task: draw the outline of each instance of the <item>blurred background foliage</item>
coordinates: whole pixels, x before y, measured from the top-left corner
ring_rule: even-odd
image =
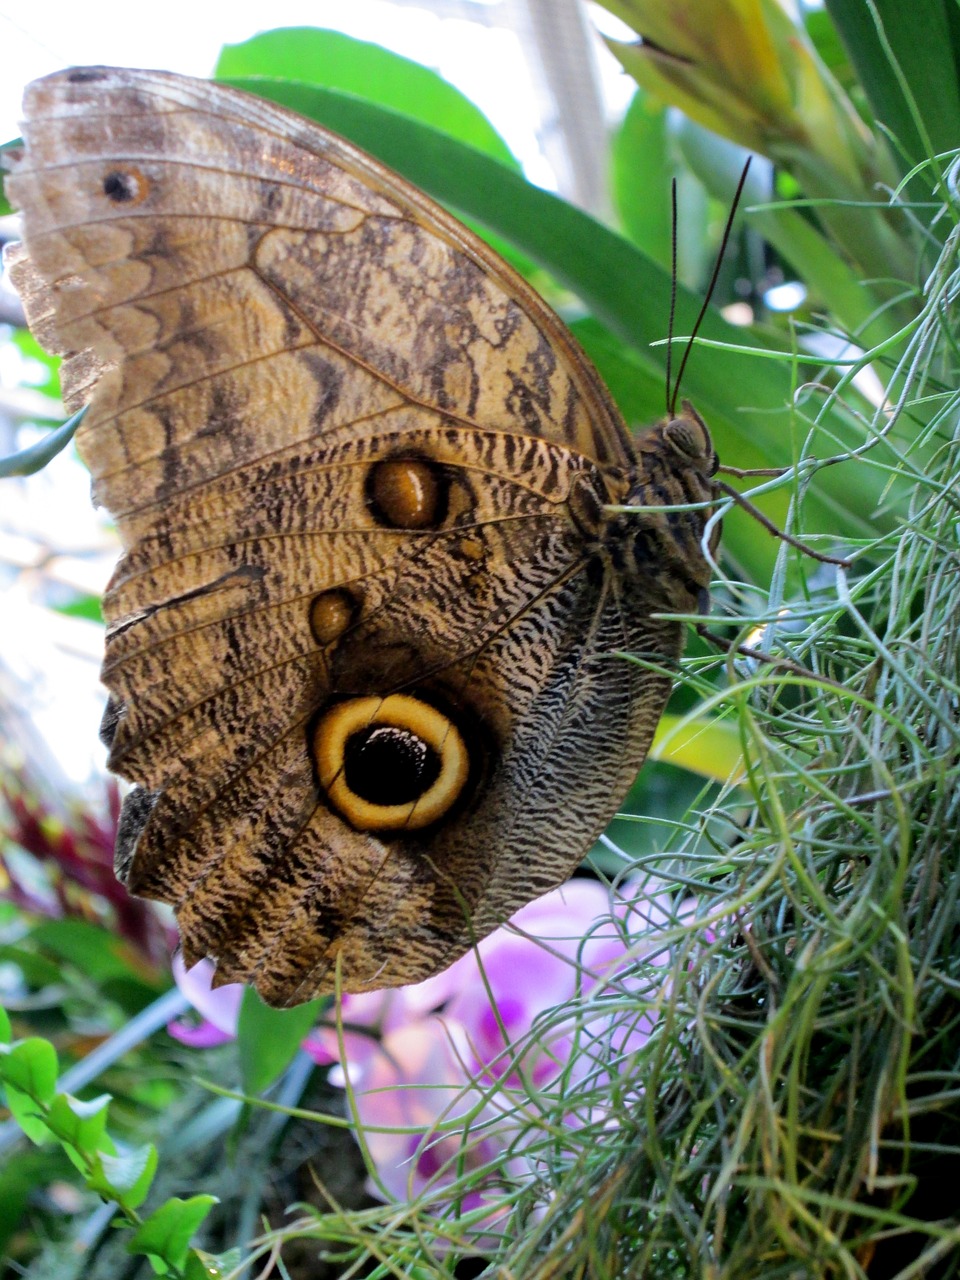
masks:
[[[923,617],[937,603],[943,640],[959,589],[948,573],[931,602],[925,576],[957,558],[944,524],[954,505],[957,362],[952,275],[957,225],[956,154],[960,141],[960,16],[952,0],[836,0],[802,11],[787,0],[604,0],[626,29],[605,40],[638,90],[609,138],[603,219],[533,185],[481,112],[429,68],[330,30],[276,30],[223,50],[215,76],[278,101],[349,137],[464,218],[530,279],[572,326],[634,428],[663,414],[670,292],[670,180],[679,182],[677,338],[691,333],[744,156],[755,155],[739,217],[682,389],[708,421],[724,464],[739,468],[790,468],[784,476],[738,482],[770,518],[823,550],[859,555],[855,607],[843,578],[787,549],[740,509],[725,514],[722,576],[713,601],[718,630],[775,649],[802,673],[769,689],[755,665],[716,661],[698,638],[654,754],[594,862],[614,875],[633,857],[675,882],[740,903],[736,926],[695,966],[679,940],[676,1013],[651,1072],[645,1107],[623,1114],[619,1138],[558,1158],[544,1177],[552,1198],[490,1257],[467,1241],[432,1263],[420,1213],[337,1214],[308,1218],[314,1238],[340,1241],[363,1274],[566,1276],[908,1276],[956,1274],[960,1233],[937,1185],[959,1157],[955,972],[946,958],[955,939],[956,817],[943,801],[957,788],[956,669],[952,646],[928,662]],[[161,1142],[160,1186],[215,1191],[224,1200],[206,1243],[225,1251],[255,1235],[262,1210],[286,1243],[290,1275],[321,1275],[303,1228],[283,1228],[278,1206],[307,1196],[308,1175],[290,1162],[331,1142],[189,1084],[197,1065],[159,1029],[170,1015],[164,920],[149,908],[134,922],[106,872],[115,802],[70,804],[37,763],[9,680],[4,698],[6,820],[0,883],[0,988],[17,1034],[50,1037],[72,1070],[106,1047],[102,1067],[76,1086],[113,1094],[112,1122],[121,1140]],[[110,1218],[60,1155],[21,1143],[10,1121],[0,1128],[0,1240],[13,1274],[135,1276],[147,1270],[107,1230]],[[202,1073],[230,1086],[275,1075],[286,1103],[333,1101],[314,1071],[283,1075],[297,1037],[259,1028],[244,1040],[245,1077],[230,1045],[204,1059]],[[862,795],[885,795],[861,841],[863,859],[900,840],[903,864],[885,880],[858,878],[852,839],[835,831],[803,862],[811,787],[831,813],[858,813]],[[834,948],[848,894],[907,939],[891,958],[879,924],[877,947]],[[23,400],[33,421],[57,421],[53,366],[27,333],[11,338],[48,375]],[[54,602],[64,614],[96,615],[93,595],[63,591]],[[927,1037],[922,1104],[908,1088],[917,1040]],[[358,1164],[333,1198],[348,1208],[362,1201]],[[910,661],[891,660],[898,696],[886,684],[885,665],[901,634]],[[911,530],[930,555],[908,565],[899,559]],[[256,1056],[277,1035],[284,1050],[262,1070]],[[922,762],[907,786],[897,770],[916,756]],[[937,740],[914,745],[932,716]],[[720,1027],[730,1054],[707,1046]],[[926,980],[923,1023],[914,995]],[[863,758],[843,755],[855,738]]]

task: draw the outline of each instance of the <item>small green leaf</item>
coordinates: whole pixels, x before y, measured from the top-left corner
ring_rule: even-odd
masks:
[[[0,1006],[0,1043],[9,1044],[12,1036],[12,1031],[10,1021],[5,1009]]]
[[[238,1269],[242,1259],[241,1249],[235,1248],[221,1254],[212,1254],[200,1249],[190,1249],[183,1271],[183,1280],[219,1280]]]
[[[249,1094],[258,1094],[268,1087],[286,1068],[292,1060],[301,1042],[315,1023],[323,1001],[315,1000],[291,1009],[276,1009],[264,1004],[253,988],[248,988],[244,994],[238,1021],[238,1037],[242,1078],[245,1091]]]
[[[11,1086],[34,1100],[48,1105],[55,1095],[58,1072],[58,1064],[56,1052],[50,1042],[39,1037],[31,1037],[9,1045],[0,1046],[0,1076],[6,1085]]]
[[[93,1171],[87,1178],[88,1187],[106,1199],[119,1201],[127,1208],[133,1209],[139,1206],[147,1196],[157,1165],[157,1150],[153,1144],[148,1144],[115,1156],[102,1151],[95,1154]]]
[[[55,1136],[81,1153],[92,1154],[102,1149],[110,1100],[110,1095],[104,1094],[90,1101],[82,1101],[68,1094],[60,1093],[53,1099],[47,1117],[48,1126]]]
[[[23,144],[21,139],[17,138],[8,141],[0,145],[0,216],[7,216],[13,212],[12,207],[6,197],[3,187],[4,176],[8,166],[6,162],[5,152],[19,152],[22,148]]]
[[[52,1135],[42,1118],[42,1109],[34,1099],[6,1081],[5,1086],[6,1101],[13,1118],[30,1141],[39,1146],[50,1141]]]
[[[63,420],[63,409],[60,397],[59,367],[62,359],[45,351],[30,330],[25,328],[15,328],[11,336],[11,340],[22,356],[31,364],[33,373],[39,367],[44,367],[46,375],[43,381],[37,381],[33,376],[29,378],[27,384],[32,390],[39,391],[49,399],[49,418],[35,418],[39,421],[49,421],[55,425]]]
[[[213,1195],[200,1194],[185,1200],[173,1197],[151,1214],[137,1230],[127,1246],[130,1252],[147,1255],[155,1269],[160,1271],[157,1262],[178,1271],[183,1268],[187,1258],[191,1239],[217,1200]],[[199,1273],[208,1276],[215,1273],[206,1270]]]
[[[16,453],[0,459],[0,478],[31,475],[40,470],[54,457],[66,447],[72,439],[86,409],[80,411],[35,444]]]

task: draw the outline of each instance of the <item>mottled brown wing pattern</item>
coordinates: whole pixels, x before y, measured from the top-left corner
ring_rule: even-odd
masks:
[[[125,805],[117,867],[132,891],[174,904],[187,958],[215,957],[218,981],[250,980],[270,1003],[293,1004],[332,988],[338,959],[346,991],[415,981],[441,969],[530,898],[564,880],[614,811],[646,753],[681,647],[681,626],[650,613],[693,608],[709,577],[699,546],[703,513],[606,517],[604,503],[707,501],[713,449],[699,419],[661,424],[639,461],[598,377],[560,322],[507,266],[430,200],[345,142],[287,112],[225,88],[158,73],[95,68],[62,73],[31,86],[25,103],[24,154],[6,188],[24,214],[24,247],[13,270],[38,337],[67,358],[61,375],[69,408],[92,400],[77,443],[93,474],[95,497],[114,514],[125,549],[104,599],[110,766],[138,785]]]

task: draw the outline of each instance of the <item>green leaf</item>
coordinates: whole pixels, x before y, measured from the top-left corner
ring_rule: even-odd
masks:
[[[40,1146],[50,1141],[52,1134],[42,1118],[43,1114],[42,1107],[29,1095],[6,1081],[5,1090],[6,1102],[13,1118],[28,1139],[36,1145]]]
[[[264,32],[241,44],[224,46],[214,74],[220,80],[262,76],[297,82],[352,94],[428,124],[518,170],[519,165],[509,148],[483,114],[468,98],[434,71],[381,46],[356,39],[339,32],[313,28],[290,28]]]
[[[41,1152],[22,1147],[18,1152],[6,1151],[0,1167],[0,1255],[7,1261],[13,1251],[9,1247],[10,1239],[25,1229],[24,1210],[32,1198],[36,1204],[37,1190],[68,1173],[60,1149]],[[7,1275],[13,1271],[8,1262]]]
[[[111,1097],[107,1093],[89,1101],[83,1101],[62,1092],[53,1099],[47,1117],[47,1125],[56,1137],[79,1152],[91,1155],[103,1147],[106,1124]]]
[[[158,1157],[156,1147],[151,1143],[117,1155],[112,1155],[104,1151],[97,1152],[94,1158],[94,1169],[86,1180],[87,1186],[108,1200],[116,1200],[129,1210],[139,1206],[146,1197],[156,1170]]]
[[[242,1260],[242,1252],[238,1247],[221,1254],[212,1254],[200,1249],[191,1249],[183,1269],[183,1280],[218,1280],[238,1269]]]
[[[52,355],[43,349],[28,328],[18,328],[13,331],[11,340],[25,359],[45,370],[45,376],[42,382],[31,379],[28,384],[32,389],[40,392],[50,399],[50,412],[49,419],[40,419],[58,423],[62,420],[63,414],[60,398],[59,368],[61,360],[59,356]]]
[[[36,989],[55,986],[61,983],[62,975],[59,965],[52,960],[24,946],[0,945],[0,961],[6,961],[15,964],[20,970],[24,980],[29,987]],[[24,942],[29,943],[31,935],[28,931],[24,936]]]
[[[665,338],[672,288],[669,273],[627,241],[580,210],[529,183],[503,165],[418,122],[357,99],[289,82],[247,81],[238,85],[295,109],[350,139],[449,207],[513,242],[564,286],[574,291],[603,325],[658,370],[665,369],[665,349],[649,345]],[[785,339],[734,327],[711,307],[700,330],[703,337],[741,349],[697,348],[689,364],[683,390],[707,420],[721,458],[740,467],[784,466],[793,461],[797,444],[809,431],[792,409],[794,383],[806,375],[789,361],[760,360],[742,348],[752,342],[762,351]],[[872,473],[854,487],[838,467],[822,474],[803,506],[808,529],[858,536],[875,532],[878,489]],[[756,522],[735,512],[725,527],[736,536],[741,564],[753,574],[768,574],[778,549],[774,539],[757,537]],[[838,439],[863,440],[858,428],[832,411],[824,425],[826,447],[834,453]],[[677,293],[676,334],[690,333],[701,301],[682,287]],[[783,490],[764,499],[765,514],[779,523],[786,518],[790,494]]]
[[[0,216],[5,216],[11,214],[13,210],[5,195],[3,184],[6,167],[4,153],[10,151],[18,151],[23,147],[22,139],[16,138],[0,145]]]
[[[78,617],[98,623],[103,623],[103,617],[101,599],[100,595],[84,594],[77,594],[73,599],[61,605],[53,606],[56,612],[65,616]]]
[[[130,976],[130,966],[125,956],[123,941],[102,927],[80,920],[62,919],[42,922],[32,930],[32,938],[35,944],[74,965],[94,982],[101,983],[113,978],[124,978]]]
[[[291,1009],[276,1009],[266,1005],[251,987],[244,992],[239,1015],[237,1032],[244,1092],[253,1095],[258,1094],[268,1087],[289,1065],[303,1040],[314,1024],[325,1001],[315,1000]]]
[[[179,1272],[186,1262],[191,1239],[208,1214],[212,1206],[218,1202],[216,1197],[202,1193],[185,1200],[173,1197],[152,1213],[137,1230],[127,1245],[128,1251],[147,1255],[155,1269],[162,1274],[162,1270],[158,1263]],[[207,1271],[200,1274],[211,1274]]]
[[[55,1095],[58,1072],[57,1055],[51,1043],[39,1037],[32,1037],[8,1045],[0,1046],[0,1080],[41,1104],[49,1104]]]
[[[896,332],[896,319],[882,310],[880,299],[812,221],[799,210],[784,207],[764,208],[769,201],[768,190],[759,173],[762,162],[754,164],[743,189],[743,204],[749,208],[748,221],[793,267],[817,301],[825,304],[849,334],[856,335],[863,347],[884,341]],[[711,195],[728,206],[742,171],[746,153],[740,147],[711,133],[694,122],[683,118],[675,132],[681,154]]]
[[[960,142],[960,21],[955,0],[876,0],[870,5],[861,0],[826,0],[826,7],[835,24],[867,94],[874,115],[892,133],[909,158],[896,157],[903,170],[933,153],[951,152]]]
[[[12,1037],[12,1031],[9,1017],[1,1005],[0,1008],[0,1043],[9,1044]]]
[[[0,458],[0,478],[31,475],[42,469],[54,457],[64,449],[72,439],[86,409],[82,409],[45,437],[33,445],[14,454]]]
[[[658,723],[649,754],[651,760],[662,760],[721,783],[726,783],[742,775],[744,770],[741,730],[735,722],[710,717],[698,718],[665,713]]]
[[[671,215],[668,195],[673,169],[670,159],[666,125],[666,108],[650,95],[638,89],[611,144],[611,172],[613,201],[622,227],[630,240],[668,271],[671,263]]]

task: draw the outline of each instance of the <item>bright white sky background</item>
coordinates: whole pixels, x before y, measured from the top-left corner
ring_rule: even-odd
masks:
[[[515,36],[505,28],[436,15],[427,0],[421,6],[378,0],[235,0],[223,6],[204,0],[13,0],[0,0],[0,142],[17,136],[22,87],[29,81],[68,65],[101,64],[157,68],[198,76],[211,75],[221,44],[242,42],[265,28],[305,25],[334,28],[357,38],[373,41],[433,68],[479,105],[524,165],[530,179],[545,186],[553,185],[550,170],[541,159],[535,133],[538,117],[535,87]],[[610,58],[604,60],[604,84],[614,110],[625,106],[633,87]],[[501,0],[486,0],[477,8],[495,8]],[[616,22],[601,11],[598,16],[607,26]]]

